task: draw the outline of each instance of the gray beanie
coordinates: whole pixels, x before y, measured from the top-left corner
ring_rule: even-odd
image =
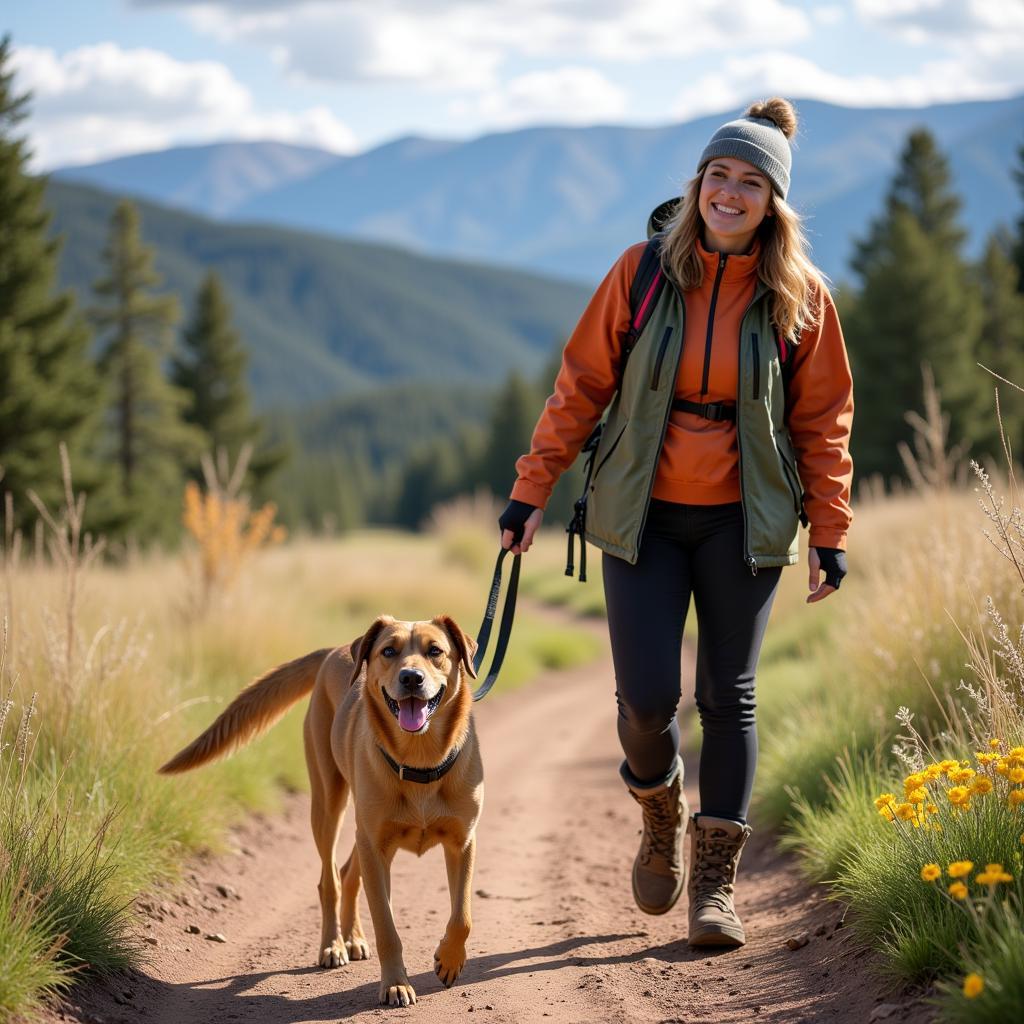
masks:
[[[786,199],[790,182],[791,152],[789,141],[783,132],[774,121],[764,118],[746,116],[726,123],[715,132],[700,157],[698,168],[715,157],[730,157],[743,160],[751,164],[766,175],[781,198]]]

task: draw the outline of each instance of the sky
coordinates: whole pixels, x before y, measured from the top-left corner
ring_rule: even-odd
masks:
[[[818,99],[849,106],[912,106],[1024,94],[1024,0],[562,0],[88,0],[2,0],[0,30],[11,35],[17,89],[33,93],[27,130],[36,171],[166,147],[235,139],[273,139],[353,154],[408,134],[459,139],[540,124],[667,124],[719,112],[733,116],[754,99],[772,95]]]

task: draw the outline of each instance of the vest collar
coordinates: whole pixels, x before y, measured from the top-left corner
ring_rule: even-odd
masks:
[[[741,254],[727,254],[724,271],[721,280],[721,285],[749,285],[757,275],[761,251],[760,241],[756,237],[749,253]],[[707,250],[699,237],[696,241],[696,249],[704,265],[705,271],[705,284],[714,282],[717,275],[721,253]]]
[[[415,768],[400,764],[393,759],[382,747],[378,745],[379,750],[389,765],[402,781],[410,781],[425,784],[437,781],[441,778],[452,768],[462,749],[456,745],[441,764],[429,769]]]

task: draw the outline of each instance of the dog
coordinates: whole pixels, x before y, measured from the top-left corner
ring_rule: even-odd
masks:
[[[184,772],[227,755],[271,727],[289,707],[313,691],[304,723],[304,744],[312,795],[311,825],[322,868],[318,887],[323,921],[317,962],[324,967],[337,967],[370,955],[356,905],[361,882],[365,886],[381,967],[380,1002],[401,1007],[416,1003],[416,995],[408,977],[390,903],[390,867],[399,848],[421,855],[439,843],[444,849],[452,912],[434,955],[435,974],[449,988],[463,970],[471,924],[471,883],[476,847],[475,831],[483,802],[483,770],[472,717],[472,693],[465,679],[477,677],[472,663],[476,645],[449,615],[441,615],[431,620],[411,622],[380,615],[352,644],[319,650],[269,671],[240,693],[207,730],[158,770],[166,775]],[[335,858],[335,847],[350,793],[355,807],[356,835],[351,854],[339,873]]]

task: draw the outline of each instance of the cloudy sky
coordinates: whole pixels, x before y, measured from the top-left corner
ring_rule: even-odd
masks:
[[[1024,0],[614,0],[211,0],[201,3],[184,0],[39,0],[5,4],[0,30],[12,33],[18,86],[34,93],[29,131],[39,170],[179,144],[236,138],[272,138],[353,153],[408,133],[459,138],[535,124],[659,124],[716,112],[733,112],[758,96],[777,94],[854,105],[891,106],[1013,96],[1024,92]]]

